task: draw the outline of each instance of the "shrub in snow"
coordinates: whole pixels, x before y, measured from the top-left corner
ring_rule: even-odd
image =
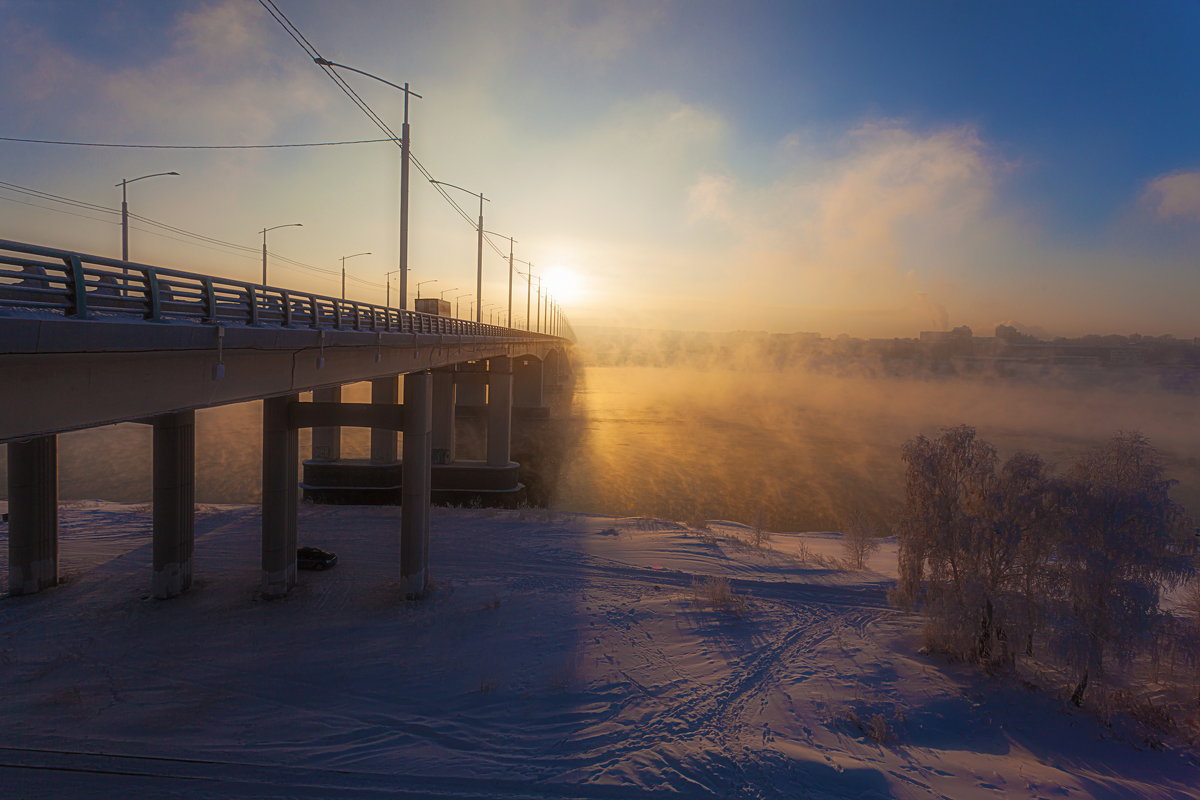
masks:
[[[873,523],[863,513],[855,511],[846,517],[842,524],[843,535],[841,541],[841,545],[845,555],[844,559],[849,569],[862,570],[866,568],[867,560],[881,546],[880,535]]]
[[[735,594],[727,577],[709,576],[695,576],[692,582],[693,602],[699,606],[709,606],[716,610],[729,610],[740,615],[746,610],[746,600],[744,596]]]

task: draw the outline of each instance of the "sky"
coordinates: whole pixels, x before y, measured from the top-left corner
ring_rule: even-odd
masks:
[[[1200,217],[1200,6],[1190,2],[703,1],[275,1],[324,57],[411,87],[412,154],[437,178],[485,194],[485,229],[516,238],[515,258],[532,263],[574,324],[700,330],[811,331],[869,337],[914,336],[919,330],[966,324],[985,335],[1001,322],[1052,335],[1116,332],[1199,337]],[[0,136],[107,143],[232,145],[354,140],[383,136],[255,0],[152,1],[0,0]],[[271,284],[337,296],[342,256],[368,251],[347,262],[349,298],[380,303],[397,298],[384,281],[398,265],[399,151],[392,143],[298,149],[205,151],[69,147],[0,141],[0,181],[111,208],[120,206],[120,179],[178,170],[128,186],[131,212],[250,249],[238,250],[136,223],[129,237],[132,260],[258,281],[262,228],[300,222],[270,234],[270,251],[317,269],[272,262]],[[472,219],[465,220],[413,170],[409,286],[474,301],[477,198],[452,192]],[[120,256],[119,216],[30,197],[0,183],[0,238]],[[507,313],[508,265],[498,252],[484,248],[484,316]],[[397,131],[403,117],[401,93],[366,77],[342,73],[371,106]],[[525,314],[526,283],[515,277],[515,317]],[[506,257],[508,240],[490,237]]]

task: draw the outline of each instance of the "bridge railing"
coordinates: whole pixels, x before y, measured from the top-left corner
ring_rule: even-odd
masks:
[[[392,332],[496,336],[520,336],[553,339],[550,335],[290,290],[0,239],[0,308],[13,307],[48,311],[76,319],[134,317],[159,322],[189,320],[215,324],[224,323]]]

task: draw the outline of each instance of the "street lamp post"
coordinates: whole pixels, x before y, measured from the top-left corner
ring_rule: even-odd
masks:
[[[324,67],[345,69],[373,79],[404,92],[404,115],[400,144],[402,152],[401,160],[400,214],[399,237],[399,307],[403,310],[407,308],[407,300],[409,194],[410,147],[409,104],[410,95],[419,99],[423,96],[410,90],[407,81],[401,86],[359,69],[318,57],[314,57],[314,62]]]
[[[517,273],[527,278],[527,305],[525,319],[526,331],[531,330],[530,324],[532,319],[530,314],[531,306],[531,298],[532,280],[534,276],[531,274],[534,267],[532,263],[527,261],[517,260],[519,263],[523,263],[529,268],[529,272],[519,272]]]
[[[455,310],[454,315],[456,318],[460,318],[459,310],[460,306],[460,302],[462,298],[467,297],[471,297],[472,293],[468,293],[470,292],[455,297]]]
[[[347,259],[360,256],[373,254],[369,252],[363,252],[341,257],[341,299],[346,300],[346,274],[345,263]]]
[[[438,279],[428,279],[430,280],[422,281],[417,283],[417,298],[420,299],[420,287],[424,285],[429,283],[438,282]]]
[[[390,282],[391,276],[400,272],[400,269],[385,272],[385,306],[390,308]]]
[[[508,283],[508,312],[507,327],[512,328],[512,301],[514,261],[513,247],[516,241],[513,237],[491,231],[486,232],[509,240],[510,244],[510,249],[508,259],[509,268]]]
[[[476,297],[480,302],[482,298],[482,254],[484,229],[483,214],[483,203],[490,200],[484,197],[482,192],[477,194],[456,185],[442,181],[430,179],[431,183],[457,189],[471,195],[479,197],[479,208],[477,228],[477,282]],[[479,305],[477,302],[476,307],[476,321],[480,322]]]
[[[161,176],[177,176],[181,174],[174,171],[144,175],[133,179],[124,179],[119,183],[114,185],[122,187],[122,204],[121,208],[122,230],[122,261],[129,261],[128,248],[128,240],[129,224],[127,200],[127,184],[150,178]]]
[[[262,245],[262,284],[265,288],[267,284],[267,260],[268,256],[267,245],[267,232],[277,229],[287,227],[298,227],[303,225],[300,223],[292,223],[262,229],[261,233],[263,238]]]

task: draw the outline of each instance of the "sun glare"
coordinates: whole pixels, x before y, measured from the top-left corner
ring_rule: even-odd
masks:
[[[582,276],[577,272],[569,268],[555,265],[547,270],[544,277],[544,284],[547,291],[560,303],[567,306],[580,303],[585,298],[586,292]]]

